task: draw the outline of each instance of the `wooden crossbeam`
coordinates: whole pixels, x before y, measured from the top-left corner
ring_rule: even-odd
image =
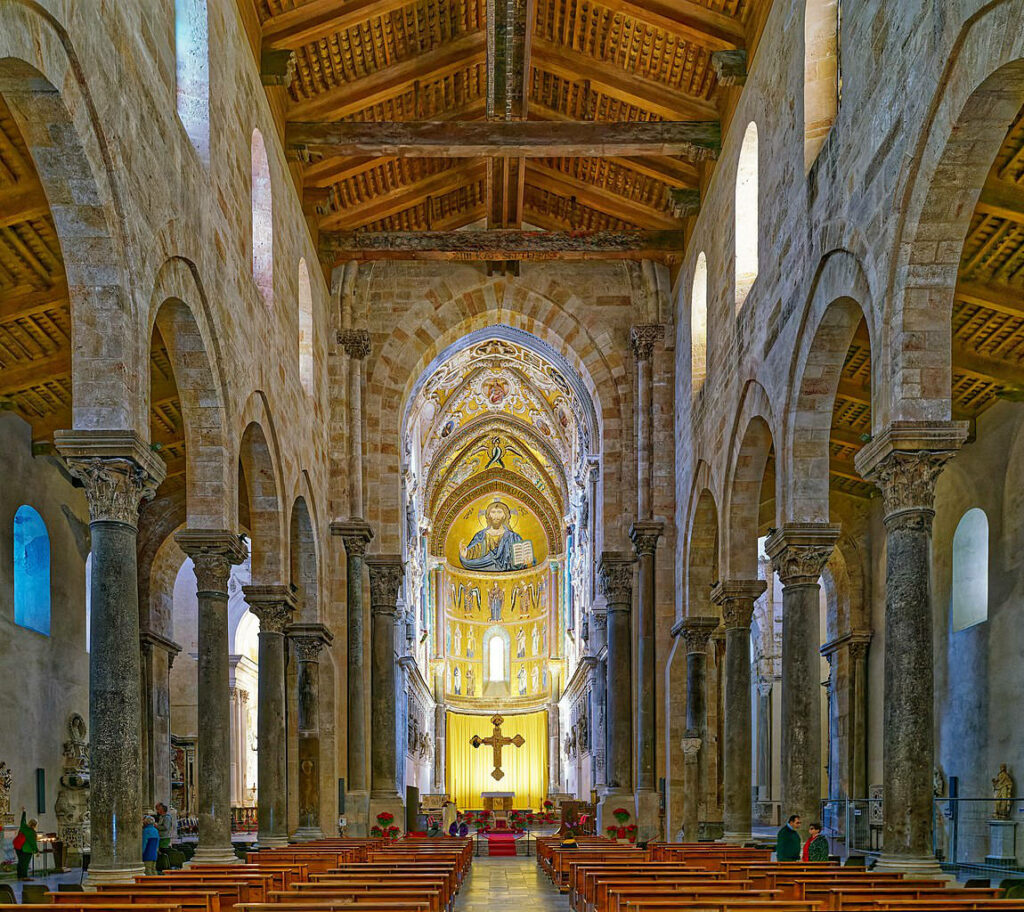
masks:
[[[690,43],[702,45],[710,51],[738,49],[745,45],[745,32],[743,24],[739,20],[691,0],[600,0],[600,6],[646,23],[681,37]]]
[[[51,379],[69,374],[71,370],[71,350],[59,351],[43,358],[9,367],[0,367],[0,394],[8,394],[24,390]]]
[[[837,390],[837,395],[843,398],[856,403],[864,405],[871,406],[871,394],[869,389],[845,379],[840,379]]]
[[[661,83],[635,75],[614,64],[601,61],[591,56],[535,35],[533,39],[532,54],[534,66],[568,81],[579,84],[589,82],[591,90],[610,96],[672,121],[704,121],[717,120],[719,116],[716,104],[706,99],[691,95]]]
[[[7,228],[22,223],[42,218],[50,213],[48,201],[40,185],[34,181],[22,181],[0,192],[0,228]]]
[[[1024,367],[1019,362],[988,357],[982,352],[963,344],[959,339],[954,338],[952,344],[952,370],[969,374],[987,382],[1024,389]]]
[[[382,219],[415,206],[429,196],[440,196],[467,185],[482,180],[485,172],[485,163],[479,161],[467,167],[449,168],[402,188],[397,188],[386,194],[372,197],[359,205],[346,207],[324,218],[320,223],[323,231],[337,228],[352,228]]]
[[[294,8],[273,16],[264,23],[262,29],[263,44],[265,48],[281,49],[285,48],[296,49],[346,30],[361,23],[392,13],[410,4],[411,0],[311,0]]]
[[[965,303],[987,308],[1006,315],[1020,318],[1024,316],[1024,294],[1010,286],[972,282],[960,282],[956,289],[955,298]]]
[[[976,211],[1024,225],[1024,193],[1015,185],[1002,181],[988,181],[984,187],[976,207]]]
[[[286,130],[286,146],[302,156],[371,156],[467,158],[490,156],[531,157],[682,156],[692,162],[716,157],[722,144],[719,121],[685,122],[638,122],[471,121],[467,122],[422,121],[418,122],[290,122]]]
[[[682,231],[527,231],[509,230],[479,230],[423,232],[321,232],[320,251],[325,258],[340,261],[347,259],[414,259],[470,261],[622,259],[680,259],[683,250],[684,236]]]
[[[482,31],[468,33],[453,41],[445,43],[432,50],[387,67],[333,89],[292,105],[287,112],[288,120],[299,121],[327,120],[349,116],[412,90],[418,80],[437,81],[484,60],[486,38]]]
[[[574,198],[581,204],[616,218],[645,227],[672,229],[681,227],[680,220],[664,211],[587,183],[556,169],[531,162],[527,169],[527,180],[530,185],[567,198]]]
[[[62,278],[49,288],[32,290],[13,294],[0,293],[0,324],[9,324],[21,319],[30,318],[61,305],[69,307],[69,291],[66,283]]]

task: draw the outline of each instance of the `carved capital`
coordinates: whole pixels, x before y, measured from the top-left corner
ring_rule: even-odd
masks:
[[[696,761],[702,746],[702,739],[694,737],[683,737],[680,742],[685,761]]]
[[[723,623],[726,629],[739,628],[750,628],[754,601],[766,590],[766,582],[762,580],[732,580],[718,582],[713,586],[711,596],[712,602],[721,606]]]
[[[821,523],[786,523],[782,529],[773,531],[766,540],[765,549],[772,562],[773,568],[785,586],[816,584],[833,550],[840,533],[840,525]]]
[[[631,327],[630,338],[634,357],[639,361],[649,360],[656,344],[663,340],[665,333],[665,327],[661,324],[641,324]]]
[[[151,499],[166,475],[166,464],[132,431],[100,431],[58,430],[55,434],[55,444],[70,472],[84,486],[92,522],[118,522],[137,528],[138,511],[142,501]]]
[[[322,649],[333,642],[333,634],[325,625],[317,623],[305,624],[296,623],[289,626],[286,632],[293,645],[298,661],[317,662]]]
[[[337,337],[338,343],[342,346],[349,357],[361,360],[368,356],[371,349],[370,336],[368,331],[364,329],[345,329],[339,331]]]
[[[629,532],[630,538],[637,556],[651,555],[655,553],[658,541],[664,532],[664,523],[655,521],[643,521],[637,520],[631,527]]]
[[[603,611],[595,611],[590,612],[590,622],[596,634],[604,634],[607,628],[607,614]]]
[[[693,616],[684,618],[672,628],[672,635],[683,637],[685,648],[687,654],[701,654],[705,653],[712,634],[719,626],[719,619],[711,616]]]
[[[397,609],[397,601],[404,574],[404,565],[400,555],[388,554],[384,555],[372,555],[366,558],[370,587],[372,614],[395,614]]]
[[[771,678],[757,677],[756,686],[759,696],[763,697],[767,697],[771,692],[775,681]]]
[[[851,634],[847,644],[848,655],[852,661],[859,661],[866,658],[867,653],[871,638],[871,634]]]
[[[242,587],[243,594],[251,612],[256,616],[260,624],[260,633],[284,634],[292,619],[296,606],[295,594],[292,586],[280,585],[251,585]]]
[[[608,611],[623,610],[628,611],[632,604],[633,558],[626,553],[606,551],[602,553],[598,571],[599,586],[608,606]]]
[[[183,552],[192,559],[197,580],[197,589],[200,594],[210,594],[226,598],[231,565],[242,564],[249,554],[241,536],[224,530],[202,530],[184,529],[175,534],[175,540]]]
[[[862,448],[855,458],[856,467],[862,476],[876,485],[882,492],[887,527],[891,520],[920,524],[929,522],[933,507],[935,483],[945,464],[963,444],[968,432],[968,422],[957,421],[934,424],[919,422],[894,422],[885,431]],[[915,518],[909,514],[929,514]]]
[[[331,534],[341,537],[348,557],[364,557],[368,545],[374,537],[374,532],[369,524],[361,520],[353,519],[347,521],[331,523]]]

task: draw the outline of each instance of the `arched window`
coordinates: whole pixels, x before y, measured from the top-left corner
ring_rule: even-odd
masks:
[[[973,508],[966,511],[957,526],[953,539],[952,572],[952,623],[953,631],[961,630],[987,620],[988,610],[989,534],[987,515],[982,509]]]
[[[269,163],[263,137],[259,130],[255,129],[252,134],[251,153],[252,178],[251,185],[252,227],[252,264],[253,276],[268,308],[273,302],[273,247],[272,190]]]
[[[50,632],[50,542],[46,526],[40,514],[29,505],[21,505],[14,516],[14,615],[15,623],[48,636]]]
[[[692,390],[695,396],[702,388],[707,371],[707,312],[708,308],[707,265],[705,253],[701,251],[697,258],[693,280],[691,302],[691,356]]]
[[[840,0],[805,0],[804,42],[804,136],[805,170],[809,170],[823,145],[838,111],[840,85],[839,68],[839,20]]]
[[[299,335],[299,370],[301,382],[307,394],[312,395],[314,391],[313,321],[312,308],[312,296],[309,275],[305,260],[300,258],[298,273]]]
[[[755,122],[751,122],[747,127],[742,144],[737,167],[735,193],[735,265],[736,309],[740,309],[758,273],[759,212],[758,181],[759,158],[758,153],[758,130]]]
[[[501,637],[494,635],[489,639],[487,650],[487,660],[488,666],[487,681],[502,681],[506,680],[505,661],[505,645]]]
[[[178,116],[190,139],[203,161],[209,163],[209,62],[207,0],[175,0],[176,103]]]

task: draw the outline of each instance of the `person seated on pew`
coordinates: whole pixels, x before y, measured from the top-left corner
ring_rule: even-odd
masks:
[[[809,825],[809,836],[803,845],[802,860],[810,862],[828,862],[830,851],[828,839],[822,832],[822,825],[816,822]]]
[[[799,831],[801,820],[798,814],[792,814],[787,822],[778,832],[776,846],[776,860],[780,862],[799,861],[801,854],[801,841]]]

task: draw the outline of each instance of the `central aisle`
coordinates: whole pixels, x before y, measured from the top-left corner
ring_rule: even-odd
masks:
[[[496,909],[518,909],[533,912],[562,912],[569,909],[568,896],[560,894],[538,868],[536,856],[510,858],[474,858],[470,874],[464,882],[455,906],[456,912],[492,912]]]

